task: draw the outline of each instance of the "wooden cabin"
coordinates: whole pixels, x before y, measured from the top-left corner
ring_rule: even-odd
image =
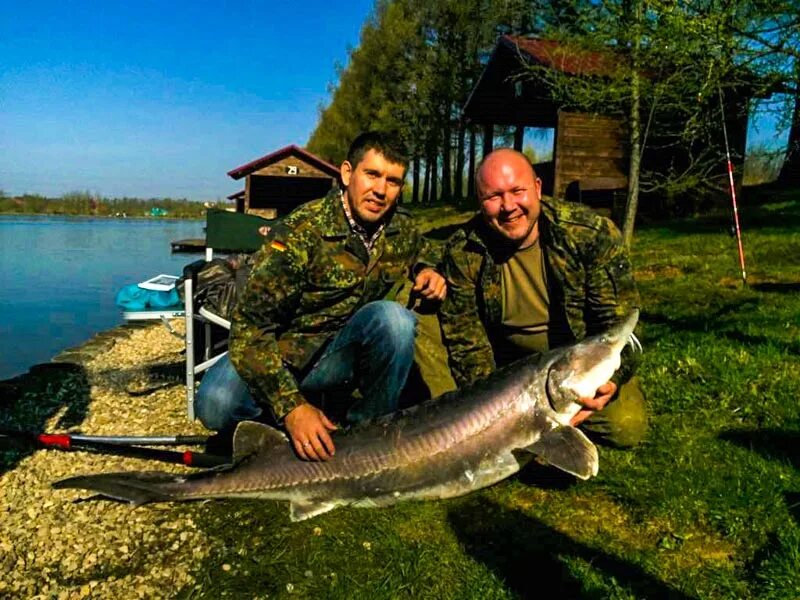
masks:
[[[515,131],[514,148],[522,150],[525,127],[551,128],[555,130],[552,162],[535,165],[538,175],[543,179],[543,193],[608,208],[623,202],[627,191],[629,160],[629,134],[626,120],[622,114],[591,114],[566,110],[556,102],[547,82],[530,72],[522,74],[525,68],[533,64],[570,75],[602,77],[612,72],[616,58],[613,54],[585,51],[569,53],[557,41],[505,35],[500,38],[482,74],[463,108],[463,118],[470,124],[483,126],[483,155],[492,150],[495,125],[510,127]],[[726,123],[738,176],[742,173],[747,124],[747,97],[741,96],[726,98]],[[672,149],[670,155],[646,148],[642,166],[680,169],[683,158]],[[725,177],[724,161],[720,166],[719,175]],[[724,148],[721,134],[718,147]]]
[[[237,192],[226,197],[230,201],[235,202],[235,211],[241,213],[245,212],[244,208],[245,190],[241,190]]]
[[[245,178],[245,189],[228,198],[236,201],[237,212],[252,214],[268,219],[278,218],[290,212],[299,205],[314,199],[324,197],[333,186],[338,184],[339,168],[295,145],[290,145],[229,171],[228,175],[236,180]]]

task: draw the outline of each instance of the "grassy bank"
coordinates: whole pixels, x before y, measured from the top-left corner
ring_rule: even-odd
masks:
[[[74,495],[46,489],[50,479],[78,472],[143,467],[115,458],[112,466],[80,455],[61,455],[64,466],[47,468],[48,479],[40,480],[28,459],[6,454],[4,487],[15,474],[50,505],[37,511],[62,514],[59,528],[79,520],[87,533],[124,527],[90,549],[67,546],[65,555],[78,555],[80,567],[69,569],[55,561],[38,591],[45,597],[96,595],[134,574],[152,582],[148,597],[173,597],[170,581],[181,598],[419,598],[800,598],[800,260],[800,197],[788,194],[771,203],[750,205],[741,214],[750,286],[740,284],[735,242],[725,217],[646,228],[638,233],[632,258],[643,298],[642,325],[645,354],[639,371],[652,413],[650,436],[640,449],[624,451],[601,447],[599,477],[580,483],[552,469],[533,464],[516,477],[465,498],[439,502],[410,503],[386,509],[340,509],[303,523],[289,523],[287,506],[273,502],[229,501],[138,508],[101,503],[69,504]],[[25,426],[24,407],[39,406],[45,398],[56,398],[62,412],[73,392],[81,398],[85,432],[104,431],[97,398],[98,375],[111,379],[116,357],[110,352],[79,380],[58,374],[4,409],[4,421]],[[130,407],[125,420],[111,418],[119,431],[137,431],[138,418],[162,431],[180,422],[181,387],[177,382],[172,389],[128,399],[118,382],[111,393],[110,407],[121,399]],[[6,528],[0,531],[0,551],[12,544],[24,564],[38,553],[35,534]],[[178,403],[167,427],[153,422],[153,416],[169,403]],[[24,489],[0,509],[10,516],[18,503],[34,504]],[[426,218],[446,225],[457,217],[430,213]],[[34,426],[49,424],[39,409]],[[20,570],[18,561],[0,565]],[[87,564],[86,555],[101,557]]]

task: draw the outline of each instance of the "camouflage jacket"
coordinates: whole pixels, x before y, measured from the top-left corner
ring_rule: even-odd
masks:
[[[282,418],[305,399],[298,390],[298,379],[303,376],[325,345],[345,324],[355,311],[368,302],[389,297],[408,279],[415,265],[436,263],[429,255],[433,250],[416,228],[409,214],[402,209],[396,209],[369,255],[363,243],[351,230],[345,216],[338,190],[333,190],[326,198],[310,202],[297,208],[272,230],[265,244],[256,254],[252,271],[234,310],[230,340],[230,354],[233,365],[257,397],[269,404],[276,418]]]
[[[604,330],[619,317],[640,304],[629,260],[618,229],[610,220],[599,216],[584,206],[558,201],[542,202],[539,222],[541,243],[544,254],[550,306],[551,331],[561,332],[561,337],[550,342],[553,347],[569,344]],[[444,257],[444,273],[448,281],[448,294],[441,311],[442,330],[454,377],[459,387],[496,369],[492,343],[500,333],[502,311],[500,263],[504,261],[503,250],[486,227],[480,215],[476,215],[448,240]],[[628,380],[635,369],[636,356],[628,347],[623,354],[623,365],[614,378],[617,382]]]

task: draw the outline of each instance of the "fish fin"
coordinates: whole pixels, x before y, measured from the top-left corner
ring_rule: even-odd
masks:
[[[311,518],[329,511],[336,507],[338,503],[332,502],[315,502],[311,501],[305,502],[295,501],[291,501],[290,506],[290,518],[292,522],[302,521]]]
[[[277,429],[261,423],[250,421],[244,421],[238,424],[234,433],[233,444],[233,463],[262,450],[289,443],[287,437]]]
[[[560,426],[544,434],[533,444],[524,449],[538,456],[548,463],[577,477],[584,480],[597,474],[598,470],[598,454],[596,446],[579,430],[571,426]]]
[[[124,472],[71,477],[54,482],[51,486],[55,489],[84,489],[97,492],[97,496],[130,503],[137,506],[145,503],[167,501],[176,499],[172,494],[161,488],[164,484],[181,482],[184,478],[173,474],[157,472]]]

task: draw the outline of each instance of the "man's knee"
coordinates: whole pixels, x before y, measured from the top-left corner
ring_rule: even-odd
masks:
[[[394,346],[411,346],[414,342],[416,318],[413,312],[394,301],[382,300],[366,304],[359,312],[364,313],[360,316],[368,322],[369,331],[375,339],[387,342]]]
[[[217,431],[233,425],[236,421],[256,417],[261,411],[255,404],[244,381],[239,377],[226,354],[206,372],[197,391],[194,402],[195,417],[208,429]]]
[[[195,418],[206,428],[213,431],[217,431],[222,429],[229,424],[230,419],[229,416],[232,411],[225,404],[225,398],[217,389],[201,387],[197,392],[194,401],[194,410]]]

